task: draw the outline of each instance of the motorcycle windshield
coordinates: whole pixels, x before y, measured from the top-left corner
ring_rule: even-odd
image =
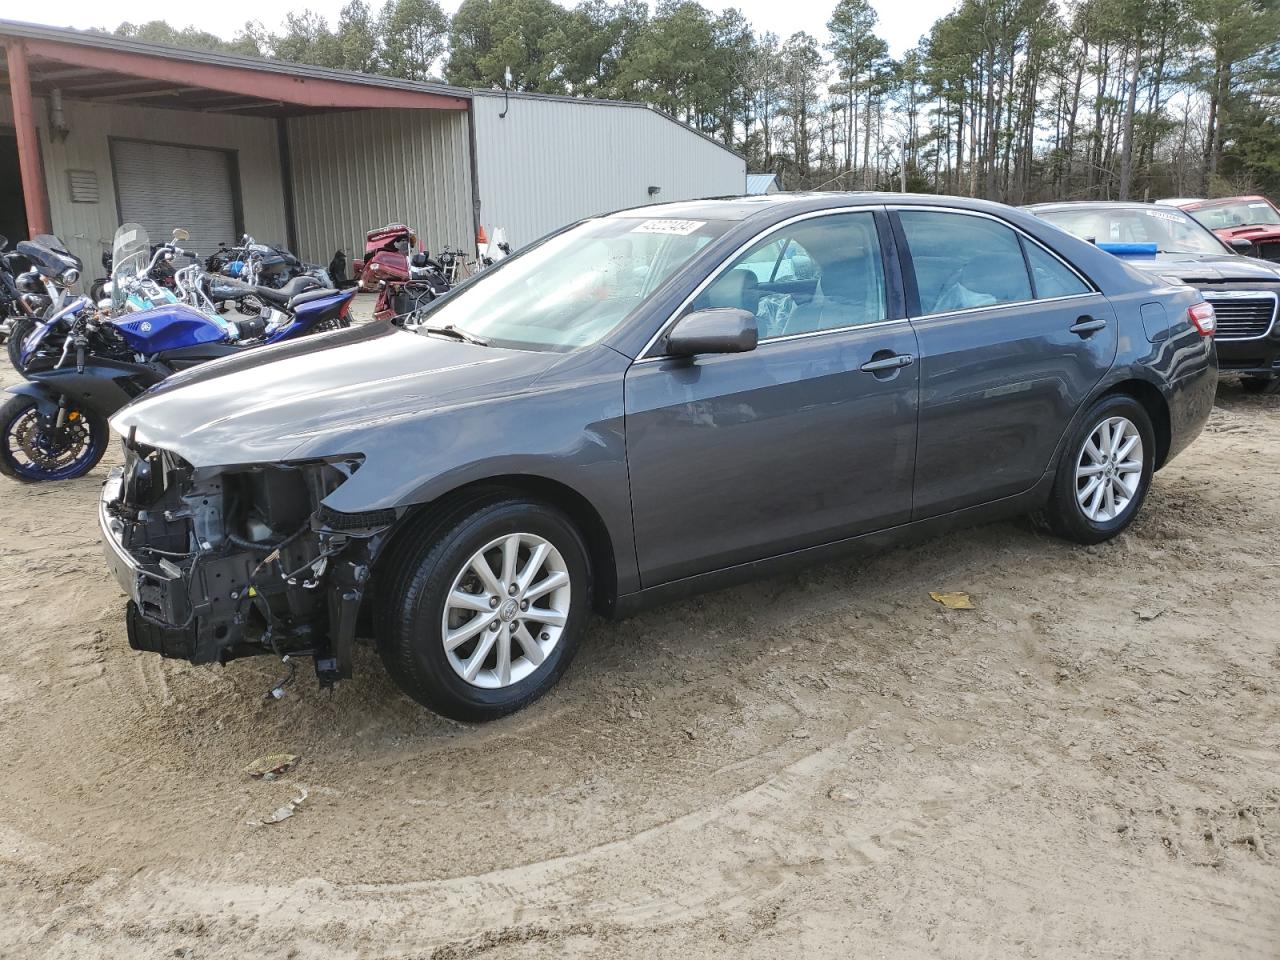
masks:
[[[113,310],[122,308],[126,301],[131,281],[144,274],[150,263],[151,251],[149,236],[145,228],[135,223],[126,223],[119,227],[114,237],[112,254],[113,266],[111,277]]]

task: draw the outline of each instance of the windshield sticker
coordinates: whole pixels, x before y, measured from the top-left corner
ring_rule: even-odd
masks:
[[[1163,211],[1149,210],[1142,211],[1149,217],[1164,220],[1169,222],[1178,223],[1184,222],[1182,215]]]
[[[1248,205],[1249,208],[1260,209],[1265,209],[1269,208],[1269,204],[1265,202],[1250,202]]]
[[[652,219],[644,221],[635,227],[630,232],[668,235],[675,236],[688,236],[705,225],[705,221],[670,219]]]
[[[138,235],[136,230],[132,230],[118,235],[116,242],[118,246],[135,242]]]

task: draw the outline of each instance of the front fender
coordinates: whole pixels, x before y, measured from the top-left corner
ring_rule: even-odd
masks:
[[[77,407],[109,418],[139,395],[142,391],[160,381],[167,372],[145,365],[96,357],[81,370],[71,366],[29,373],[29,385],[42,387],[56,398],[64,395],[70,398]]]
[[[37,408],[42,415],[49,416],[56,415],[59,404],[59,394],[43,383],[26,381],[6,388],[6,392],[17,395],[33,397],[36,401]]]

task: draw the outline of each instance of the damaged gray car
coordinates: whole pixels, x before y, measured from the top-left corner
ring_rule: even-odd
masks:
[[[1196,437],[1212,408],[1216,378],[1212,311],[1192,288],[1151,278],[1031,215],[986,202],[920,196],[816,194],[661,205],[589,219],[542,240],[430,305],[411,330],[376,323],[220,360],[170,378],[114,417],[126,458],[105,483],[99,507],[107,558],[128,597],[128,638],[134,648],[206,664],[255,655],[311,659],[324,685],[351,676],[357,638],[372,638],[391,677],[410,697],[450,717],[478,721],[510,713],[546,691],[567,668],[592,613],[617,617],[667,599],[949,527],[1030,512],[1063,537],[1089,544],[1112,538],[1135,518],[1155,472]]]

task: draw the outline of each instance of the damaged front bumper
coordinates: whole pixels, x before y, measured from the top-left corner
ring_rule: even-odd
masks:
[[[99,499],[99,522],[107,564],[129,599],[126,621],[131,647],[197,663],[222,663],[249,655],[311,656],[323,683],[349,676],[359,611],[367,586],[373,556],[397,514],[391,510],[355,515],[328,510],[322,500],[359,468],[359,457],[291,464],[195,470],[170,453],[126,446],[126,464],[111,471]]]

